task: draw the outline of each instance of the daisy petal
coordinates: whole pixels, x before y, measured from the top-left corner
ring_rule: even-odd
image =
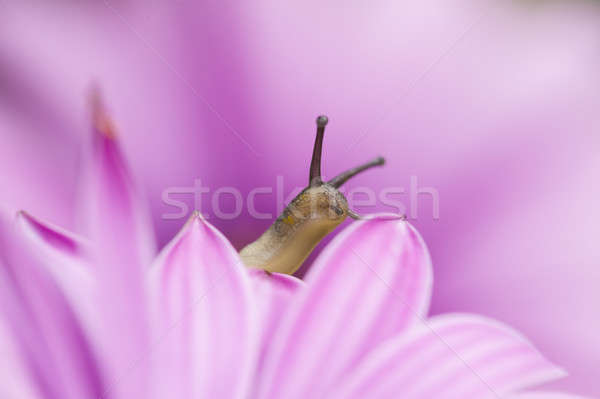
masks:
[[[61,290],[86,328],[86,333],[90,336],[94,336],[101,341],[103,337],[99,334],[95,334],[97,323],[96,313],[97,303],[95,295],[97,288],[92,274],[93,270],[87,256],[89,249],[89,243],[82,238],[45,223],[22,211],[17,214],[16,223],[17,232],[16,236],[21,239],[23,247],[30,257],[34,259],[36,266],[43,267],[45,272],[53,279],[57,286]]]
[[[81,211],[83,216],[82,221],[91,241],[91,258],[95,265],[94,274],[98,287],[99,300],[96,315],[100,327],[97,332],[104,337],[103,346],[100,351],[105,358],[103,363],[112,366],[106,372],[110,380],[110,395],[144,397],[145,378],[141,374],[134,377],[129,370],[132,366],[147,350],[147,326],[143,280],[144,273],[151,263],[154,252],[154,242],[151,225],[145,202],[140,197],[121,153],[113,126],[98,98],[94,97],[93,140],[82,183]]]
[[[85,293],[89,292],[91,281],[91,265],[87,256],[89,243],[83,239],[37,219],[22,211],[17,214],[16,224],[18,235],[22,240],[30,255],[36,259],[54,278],[66,294],[71,298],[74,303],[86,297]]]
[[[432,277],[429,255],[417,232],[406,222],[398,219],[378,218],[354,223],[331,243],[317,260],[306,278],[307,288],[300,297],[272,345],[272,353],[267,360],[260,394],[269,397],[304,397],[309,394],[318,396],[328,386],[340,379],[347,370],[361,359],[380,342],[404,330],[426,314],[429,302]]]
[[[564,393],[558,392],[546,392],[538,391],[536,392],[526,392],[512,395],[507,398],[510,399],[586,399],[585,397],[581,396]]]
[[[259,312],[262,342],[265,343],[270,342],[279,326],[285,313],[289,308],[294,297],[305,287],[305,283],[301,280],[293,276],[287,274],[269,273],[261,269],[247,269],[252,281],[252,294],[258,306]]]
[[[92,145],[82,184],[83,187],[80,208],[83,227],[88,233],[94,245],[98,247],[98,254],[103,262],[130,268],[150,265],[155,255],[155,247],[151,223],[146,203],[139,195],[120,149],[113,125],[98,97],[94,97],[94,109]]]
[[[89,244],[84,238],[42,221],[23,211],[17,213],[17,219],[27,238],[31,239],[34,244],[39,247],[43,247],[47,254],[51,254],[60,257],[64,256],[63,260],[66,264],[79,261],[82,262],[84,253],[89,251]]]
[[[9,324],[9,318],[5,312],[5,306],[6,295],[0,294],[0,299],[4,304],[0,304],[0,379],[3,381],[11,381],[7,384],[0,384],[0,397],[5,398],[35,399],[37,393],[34,384],[31,383],[30,376],[20,350],[17,339],[18,335],[14,333]],[[0,290],[4,291],[4,278],[0,276]],[[0,261],[0,269],[5,268]],[[0,271],[1,276],[4,271]]]
[[[157,397],[183,397],[238,398],[247,390],[251,375],[251,367],[255,361],[257,339],[255,318],[251,292],[251,281],[237,253],[226,239],[212,226],[195,213],[175,238],[161,253],[152,268],[149,281],[152,298],[152,311],[153,331],[151,360],[160,374],[154,376],[159,382],[157,389]],[[160,389],[169,390],[163,393]]]
[[[358,398],[367,393],[369,397],[388,398],[396,397],[409,398],[449,398],[464,399],[497,398],[509,393],[564,376],[564,372],[544,358],[528,341],[511,329],[495,321],[472,315],[450,314],[433,318],[417,326],[408,333],[383,344],[370,355],[364,364],[348,377],[348,386],[332,388],[338,398]]]
[[[261,342],[260,347],[260,351],[255,369],[256,376],[260,375],[264,366],[264,362],[274,337],[279,329],[284,316],[301,290],[306,288],[303,281],[290,275],[275,273],[269,273],[261,269],[248,269],[252,282],[252,294],[257,304]]]
[[[12,223],[1,217],[0,224],[0,247],[3,264],[0,264],[0,310],[2,314],[2,322],[6,325],[18,352],[31,378],[31,385],[36,387],[40,395],[46,398],[67,398],[100,397],[103,393],[101,377],[93,350],[69,301],[45,266],[40,264],[39,259],[24,244],[23,240],[15,239],[20,234]],[[3,376],[2,381],[12,381]]]

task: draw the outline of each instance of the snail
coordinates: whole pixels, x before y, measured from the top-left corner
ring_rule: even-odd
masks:
[[[290,203],[270,227],[255,241],[244,247],[240,252],[240,257],[246,266],[263,269],[269,272],[292,274],[297,270],[319,242],[345,220],[349,216],[354,219],[361,219],[358,215],[348,208],[347,198],[337,189],[354,176],[370,168],[383,165],[385,161],[383,157],[378,157],[369,162],[346,171],[328,181],[323,181],[321,175],[321,158],[324,133],[328,120],[327,116],[322,115],[316,118],[317,129],[309,175],[309,184]]]

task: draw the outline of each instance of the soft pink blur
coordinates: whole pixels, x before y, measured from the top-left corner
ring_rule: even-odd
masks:
[[[244,194],[255,186],[273,186],[277,175],[286,175],[286,188],[305,185],[314,132],[314,117],[321,112],[330,116],[324,151],[324,174],[330,176],[381,153],[389,160],[386,166],[359,177],[347,187],[369,186],[377,191],[390,186],[409,187],[409,176],[417,176],[421,185],[434,187],[440,192],[440,219],[434,222],[427,200],[422,201],[415,224],[428,243],[435,267],[433,313],[460,310],[485,314],[507,322],[528,335],[541,351],[570,372],[571,377],[557,384],[585,394],[599,394],[595,368],[600,360],[598,309],[600,278],[598,183],[600,177],[599,136],[600,4],[582,1],[468,2],[464,1],[407,3],[305,2],[293,5],[263,2],[251,4],[117,1],[48,3],[0,0],[0,62],[1,206],[28,211],[74,230],[73,210],[81,144],[89,135],[86,93],[93,82],[101,86],[136,175],[144,182],[153,210],[156,233],[161,245],[184,223],[160,218],[168,209],[160,200],[166,187],[192,185],[196,177],[209,187],[235,186]],[[253,239],[270,221],[254,220],[246,213],[234,221],[210,220],[239,246]],[[275,200],[266,196],[257,208],[274,212]],[[207,203],[202,211],[211,214]]]

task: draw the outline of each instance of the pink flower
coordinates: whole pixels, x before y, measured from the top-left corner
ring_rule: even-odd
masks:
[[[293,398],[316,397],[351,398],[376,397],[426,398],[573,397],[555,394],[525,394],[522,390],[564,375],[562,370],[545,359],[524,337],[498,322],[475,315],[451,314],[427,318],[433,275],[428,252],[417,231],[405,221],[377,218],[352,224],[327,247],[308,274],[305,283],[293,277],[244,268],[235,249],[221,233],[196,213],[152,262],[154,246],[145,207],[126,168],[117,143],[102,114],[96,114],[92,149],[88,161],[82,208],[89,240],[58,229],[20,211],[15,220],[0,219],[0,347],[2,358],[0,395],[9,398]]]
[[[323,111],[332,117],[325,174],[365,161],[365,154],[384,152],[390,166],[376,175],[360,177],[347,188],[366,186],[377,191],[394,185],[408,189],[411,175],[417,176],[420,185],[436,188],[440,195],[440,220],[432,220],[429,196],[419,201],[418,220],[411,220],[429,244],[437,275],[430,314],[463,311],[481,313],[506,322],[528,335],[545,354],[568,369],[570,376],[553,385],[599,397],[596,368],[600,360],[599,319],[595,305],[600,302],[600,259],[598,250],[600,178],[600,121],[596,113],[600,105],[598,41],[600,37],[600,2],[573,0],[366,2],[298,2],[290,4],[273,1],[240,4],[231,2],[114,0],[67,2],[0,0],[0,178],[1,206],[23,209],[82,234],[74,215],[79,143],[85,139],[86,108],[81,100],[91,81],[98,81],[111,97],[111,107],[125,132],[121,142],[136,177],[148,195],[159,247],[165,244],[184,223],[160,218],[169,209],[160,199],[166,187],[189,186],[199,177],[207,187],[233,186],[245,193],[257,186],[274,187],[277,175],[285,175],[285,192],[305,181],[305,165],[312,142],[312,118]],[[210,220],[239,248],[255,238],[270,222],[251,220],[245,212],[238,221]],[[258,210],[275,213],[273,197],[259,196]],[[262,155],[257,158],[230,128]],[[408,194],[399,200],[409,206]]]

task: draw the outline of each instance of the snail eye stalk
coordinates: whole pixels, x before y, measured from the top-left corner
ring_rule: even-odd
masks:
[[[376,166],[381,166],[385,164],[385,159],[380,156],[364,164],[348,170],[331,179],[327,183],[333,187],[338,188],[351,178],[364,171]]]
[[[325,128],[328,122],[327,116],[323,115],[316,118],[317,131],[310,168],[309,182],[309,186],[314,187],[319,186],[323,184],[321,177],[321,163],[322,147]]]

